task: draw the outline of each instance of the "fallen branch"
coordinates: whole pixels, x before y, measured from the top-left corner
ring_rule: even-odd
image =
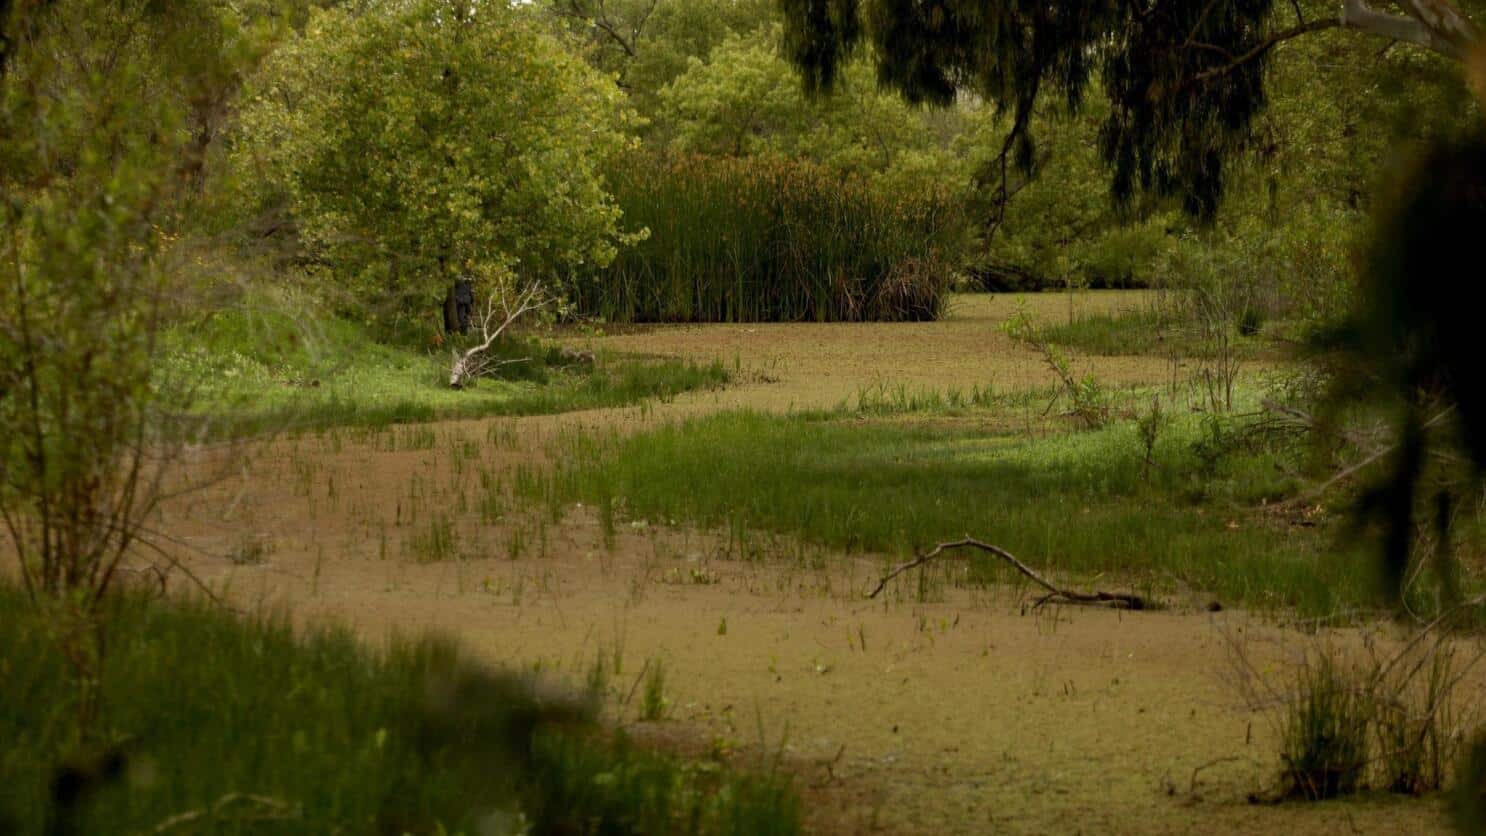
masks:
[[[1051,601],[1059,601],[1077,604],[1108,604],[1133,610],[1147,609],[1148,603],[1140,596],[1124,593],[1112,593],[1101,591],[1086,593],[1056,586],[1010,553],[999,547],[968,536],[960,540],[938,544],[934,549],[915,559],[895,567],[880,580],[877,586],[867,597],[876,598],[890,581],[907,571],[921,566],[952,550],[969,548],[988,553],[1008,563],[1019,572],[1047,591],[1034,603],[1034,607],[1039,607]]]
[[[485,311],[481,319],[481,342],[463,352],[453,351],[449,385],[455,389],[462,389],[468,382],[501,366],[525,361],[530,358],[520,358],[497,361],[490,359],[487,352],[512,324],[523,316],[544,306],[548,301],[544,296],[540,284],[532,282],[513,296],[506,290],[493,292],[487,302]],[[492,328],[499,314],[502,320]]]
[[[153,830],[153,834],[163,834],[184,826],[194,824],[205,818],[219,819],[232,807],[246,808],[232,818],[239,822],[262,822],[296,820],[302,816],[301,806],[275,798],[247,793],[233,792],[221,797],[207,807],[187,811],[173,816],[163,821]]]

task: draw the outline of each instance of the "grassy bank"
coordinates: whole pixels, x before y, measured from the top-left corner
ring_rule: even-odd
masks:
[[[1171,353],[1184,353],[1177,344],[1178,328],[1171,318],[1151,310],[1134,310],[1114,315],[1082,316],[1069,320],[1049,323],[1038,328],[1035,336],[1040,341],[1075,349],[1086,354],[1110,356]]]
[[[710,764],[693,765],[642,750],[596,729],[586,708],[516,677],[490,672],[462,657],[451,644],[395,641],[384,653],[371,651],[340,630],[294,630],[281,618],[239,617],[201,604],[122,601],[109,616],[109,657],[102,680],[102,721],[88,746],[76,739],[71,685],[51,627],[29,613],[17,589],[0,583],[0,740],[0,833],[570,833],[574,834],[795,833],[796,802],[786,779],[772,775],[739,775]],[[54,778],[69,766],[81,792],[71,804],[56,804]]]
[[[1189,315],[1152,308],[1127,311],[1111,315],[1089,315],[1039,324],[1033,335],[1036,340],[1072,349],[1085,354],[1106,356],[1147,355],[1181,358],[1228,356],[1240,359],[1255,359],[1284,353],[1274,340],[1257,331],[1247,333],[1234,326],[1223,326],[1221,333]],[[1272,330],[1285,331],[1284,323],[1273,323]]]
[[[567,358],[555,347],[532,340],[512,340],[498,346],[501,357],[520,360],[502,368],[504,375],[459,391],[448,387],[449,348],[415,348],[375,341],[357,324],[333,317],[303,319],[292,317],[282,305],[254,310],[240,308],[216,312],[201,322],[180,326],[167,335],[167,361],[162,373],[194,387],[197,410],[220,418],[222,432],[251,433],[280,430],[308,430],[339,426],[371,426],[502,415],[528,415],[630,405],[651,399],[668,399],[684,391],[721,387],[729,379],[723,365],[599,354],[590,361]]]
[[[1335,548],[1328,530],[1265,511],[1262,504],[1294,493],[1295,483],[1275,468],[1273,450],[1234,442],[1225,425],[1188,414],[1168,421],[1151,450],[1149,462],[1135,422],[1127,420],[1090,433],[1054,429],[1030,436],[991,409],[983,420],[913,420],[878,409],[875,415],[774,416],[744,412],[695,419],[638,436],[571,436],[557,458],[568,463],[550,480],[527,487],[533,500],[554,504],[580,499],[635,518],[689,520],[703,525],[784,532],[836,549],[886,553],[895,557],[968,532],[1003,546],[1034,566],[1082,580],[1109,573],[1102,586],[1118,583],[1156,594],[1188,589],[1231,605],[1296,608],[1308,614],[1328,614],[1372,599],[1371,559]],[[977,415],[974,399],[951,399],[956,415]]]

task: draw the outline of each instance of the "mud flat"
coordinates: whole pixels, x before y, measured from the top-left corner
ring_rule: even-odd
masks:
[[[831,407],[868,386],[1017,388],[1048,383],[1039,358],[1000,333],[1015,303],[1004,296],[961,299],[943,322],[899,325],[733,325],[659,327],[617,336],[569,338],[616,350],[735,362],[743,382],[721,392],[683,395],[670,404],[556,416],[453,423],[275,441],[250,450],[236,476],[166,510],[166,523],[185,546],[182,558],[202,579],[240,603],[285,607],[299,620],[335,619],[375,642],[393,633],[441,631],[502,664],[528,667],[577,685],[603,660],[610,716],[638,737],[744,766],[775,761],[796,774],[812,831],[827,833],[1432,833],[1446,830],[1440,803],[1378,796],[1317,804],[1254,805],[1248,795],[1271,785],[1278,771],[1274,714],[1247,704],[1233,680],[1239,653],[1257,670],[1276,674],[1314,637],[1242,611],[1205,612],[1194,598],[1165,611],[1134,613],[1071,607],[1030,608],[1022,589],[966,587],[953,570],[938,571],[926,587],[905,576],[877,601],[863,596],[890,556],[846,556],[772,537],[746,561],[724,534],[635,519],[606,524],[581,506],[556,517],[511,498],[511,482],[546,466],[546,442],[574,427],[641,429],[681,416],[734,408],[777,409]],[[1079,364],[1108,382],[1157,383],[1170,373],[1161,357],[1080,358]],[[637,692],[656,665],[664,669],[665,720],[640,721]],[[1088,309],[1139,305],[1138,294],[1089,294],[1076,302]],[[1047,316],[1066,314],[1066,297],[1028,297]]]

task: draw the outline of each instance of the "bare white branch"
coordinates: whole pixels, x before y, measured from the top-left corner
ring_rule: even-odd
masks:
[[[452,354],[449,386],[459,390],[476,378],[501,366],[524,361],[529,358],[495,361],[488,356],[489,350],[511,325],[524,316],[544,307],[549,302],[539,282],[532,281],[517,293],[511,293],[503,288],[495,291],[489,296],[481,320],[481,342],[462,352],[456,350]]]
[[[1400,0],[1399,4],[1407,15],[1395,15],[1377,11],[1365,0],[1343,0],[1340,19],[1342,27],[1360,31],[1423,47],[1459,61],[1471,45],[1479,40],[1480,32],[1473,22],[1446,0]]]

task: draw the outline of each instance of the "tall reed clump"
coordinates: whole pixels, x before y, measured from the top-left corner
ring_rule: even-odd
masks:
[[[1377,644],[1372,636],[1362,642],[1367,653],[1348,654],[1326,643],[1305,654],[1289,685],[1260,684],[1270,698],[1278,697],[1281,772],[1277,798],[1330,799],[1370,788],[1408,795],[1422,795],[1442,789],[1470,752],[1467,743],[1480,729],[1479,702],[1467,676],[1483,657],[1477,649],[1461,661],[1456,652],[1466,646],[1439,629],[1437,621],[1393,651]],[[1239,651],[1242,671],[1246,666],[1249,688],[1261,674]],[[1251,702],[1256,708],[1268,701],[1260,692],[1250,692]]]
[[[632,156],[615,166],[608,180],[630,230],[649,229],[648,238],[624,249],[609,267],[577,275],[570,287],[579,311],[617,321],[919,321],[937,318],[964,249],[969,225],[960,205],[946,192],[907,195],[888,193],[859,178],[848,177],[808,164],[778,160]]]

